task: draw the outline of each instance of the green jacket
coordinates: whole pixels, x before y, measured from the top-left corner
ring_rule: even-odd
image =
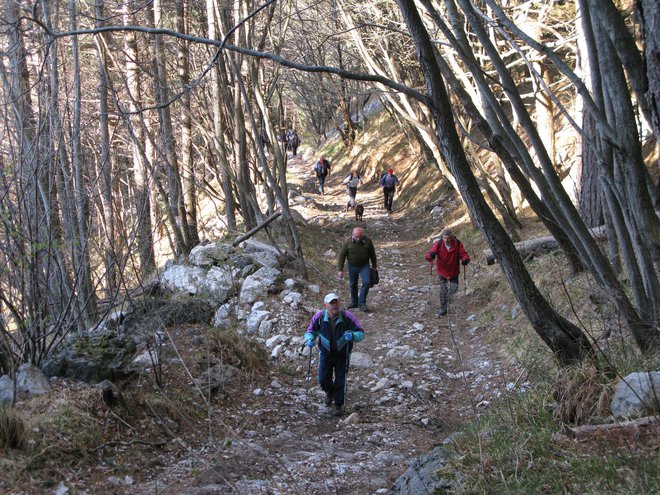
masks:
[[[374,246],[370,238],[363,235],[360,242],[354,242],[352,238],[347,241],[343,244],[339,253],[338,262],[338,271],[343,271],[345,260],[347,259],[349,264],[356,266],[363,266],[371,261],[371,266],[376,269],[377,265],[377,260]]]

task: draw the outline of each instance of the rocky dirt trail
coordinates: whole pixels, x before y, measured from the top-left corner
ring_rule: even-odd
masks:
[[[411,224],[404,211],[396,211],[389,217],[382,208],[380,190],[373,181],[358,192],[358,200],[366,205],[363,227],[376,244],[381,280],[367,298],[371,313],[355,312],[366,329],[366,340],[356,345],[349,375],[345,416],[337,419],[322,403],[323,395],[316,382],[317,353],[313,354],[311,380],[307,381],[307,356],[299,355],[295,371],[287,375],[273,373],[256,395],[251,389],[244,398],[218,409],[209,421],[222,421],[221,429],[228,432],[226,438],[208,439],[204,448],[188,448],[188,452],[161,469],[154,469],[151,479],[123,488],[125,493],[201,494],[205,493],[270,494],[388,494],[394,482],[418,456],[437,445],[468,422],[516,378],[510,364],[499,362],[483,344],[486,328],[475,326],[472,310],[477,302],[462,284],[447,317],[436,319],[438,291],[424,256],[431,230]],[[310,214],[353,224],[352,212],[345,212],[346,194],[338,173],[329,175],[325,195],[312,193],[314,176],[298,157],[289,164],[305,181],[304,194],[313,199],[317,211]],[[322,292],[308,304],[320,308],[322,295],[337,290],[346,303],[348,281],[312,279],[319,286]],[[335,252],[343,239],[330,239],[327,246]],[[477,259],[469,267],[472,277],[478,277]]]

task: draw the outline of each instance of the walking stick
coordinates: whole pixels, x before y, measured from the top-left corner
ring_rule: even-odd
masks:
[[[311,370],[312,356],[312,352],[313,348],[311,347],[309,347],[308,366],[308,370],[307,374],[306,381],[310,381],[311,379]]]
[[[428,284],[429,297],[428,299],[429,307],[432,311],[433,305],[433,296],[432,292],[433,282],[433,259],[430,263],[430,268]]]
[[[312,352],[313,348],[309,347],[308,365],[308,369],[306,378],[306,382],[309,382],[311,379],[311,370],[312,356]],[[305,401],[304,408],[307,409],[308,398],[309,394],[309,387],[307,387],[307,391],[305,395]],[[303,348],[306,347],[306,344],[303,344]]]
[[[350,353],[347,348],[347,350],[345,368],[345,373],[344,394],[344,409],[346,404],[347,396],[347,390],[348,376],[350,361]]]
[[[464,296],[468,295],[467,294],[467,266],[466,264],[463,268],[464,280]]]

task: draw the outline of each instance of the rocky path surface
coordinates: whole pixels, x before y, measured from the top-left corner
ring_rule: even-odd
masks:
[[[348,382],[346,413],[342,418],[332,417],[331,410],[322,404],[323,395],[316,382],[317,354],[313,354],[311,379],[307,382],[307,358],[303,354],[292,360],[290,373],[273,374],[261,390],[249,393],[243,402],[221,407],[208,420],[222,423],[222,430],[228,432],[225,438],[207,439],[205,447],[192,449],[179,459],[171,459],[149,479],[125,488],[125,493],[210,494],[388,494],[393,483],[418,456],[437,445],[476,416],[516,378],[508,363],[499,362],[484,345],[485,328],[476,326],[472,312],[475,302],[463,283],[447,317],[436,319],[437,287],[424,258],[428,233],[408,223],[405,212],[396,211],[389,217],[381,207],[380,189],[374,186],[359,191],[358,199],[366,204],[364,231],[376,242],[381,278],[367,300],[372,313],[355,312],[366,329],[366,339],[355,347]],[[305,180],[304,193],[314,201],[315,215],[335,221],[352,223],[352,212],[345,212],[345,190],[336,174],[329,177],[326,195],[314,194],[311,170],[298,159],[289,164]],[[337,290],[345,298],[348,294],[347,280],[317,280],[321,293],[308,303],[318,308],[324,293]],[[328,248],[335,253],[341,239],[331,239]],[[299,337],[305,331],[296,327]]]

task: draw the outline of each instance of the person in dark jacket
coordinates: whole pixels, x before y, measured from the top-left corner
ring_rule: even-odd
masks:
[[[371,269],[378,271],[377,264],[377,259],[373,243],[370,238],[364,235],[362,228],[357,227],[353,229],[351,239],[345,242],[340,249],[338,259],[338,278],[343,278],[344,263],[347,260],[349,276],[349,283],[351,302],[348,309],[358,307],[365,312],[369,311],[366,304],[366,300],[371,283]],[[360,278],[362,283],[358,298],[358,280]]]
[[[324,187],[325,179],[330,171],[331,165],[329,161],[322,155],[321,155],[316,163],[313,168],[319,181],[319,190],[320,194],[324,195]]]
[[[443,316],[447,314],[447,308],[448,294],[452,295],[457,292],[460,272],[460,264],[465,266],[470,262],[470,258],[462,243],[455,236],[451,229],[445,228],[441,233],[441,238],[433,244],[426,255],[426,260],[430,262],[436,261],[436,270],[440,280],[440,307],[436,315]]]
[[[325,393],[324,405],[329,406],[334,402],[333,415],[341,416],[344,411],[346,375],[350,360],[353,343],[362,341],[364,337],[364,330],[355,316],[349,310],[340,310],[339,296],[334,293],[328,293],[324,299],[325,309],[317,311],[312,318],[305,334],[306,345],[313,348],[318,336],[319,356],[318,382],[321,388]]]
[[[392,213],[392,208],[393,198],[396,191],[396,186],[400,183],[397,177],[394,173],[393,169],[389,168],[386,174],[381,177],[380,184],[383,190],[384,200],[384,206],[388,213]]]

